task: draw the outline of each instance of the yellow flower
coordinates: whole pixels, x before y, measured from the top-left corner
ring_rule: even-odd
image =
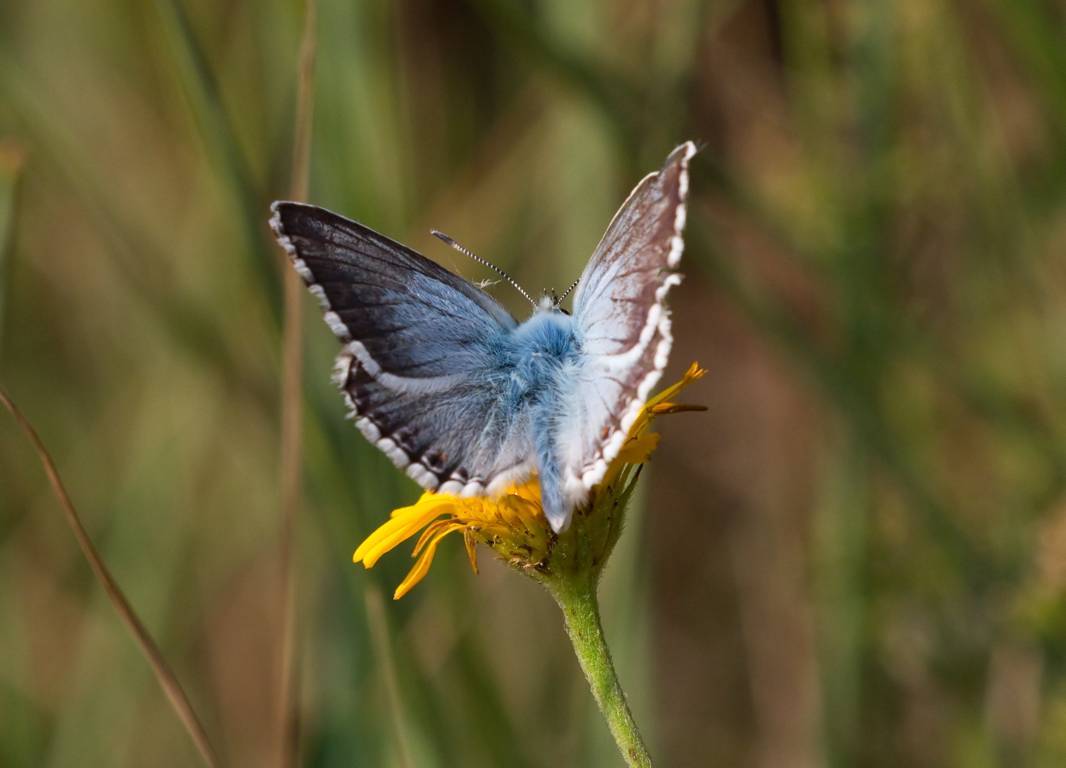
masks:
[[[593,489],[588,503],[576,511],[571,529],[558,536],[552,532],[542,511],[539,481],[535,475],[523,484],[513,486],[497,498],[457,496],[426,491],[415,504],[394,510],[389,520],[368,536],[354,552],[353,560],[370,569],[380,557],[422,531],[412,553],[416,563],[394,593],[394,600],[402,597],[424,578],[430,567],[441,539],[452,533],[462,532],[471,568],[477,573],[477,543],[487,544],[503,561],[537,579],[550,576],[554,567],[588,567],[601,570],[621,530],[621,513],[639,474],[634,472],[657,447],[660,435],[647,431],[654,416],[703,408],[673,403],[674,396],[684,387],[703,376],[706,371],[694,362],[680,380],[647,401],[631,428],[622,449],[608,469],[603,481]]]

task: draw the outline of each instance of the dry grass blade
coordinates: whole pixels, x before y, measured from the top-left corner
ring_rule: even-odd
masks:
[[[127,626],[156,676],[159,683],[207,766],[218,766],[219,762],[206,733],[187,696],[159,649],[112,576],[86,531],[64,486],[53,460],[33,426],[17,407],[4,390],[0,388],[0,402],[10,412],[33,445],[82,552],[120,617]]]
[[[370,586],[363,590],[374,655],[378,661],[385,688],[386,698],[391,715],[389,719],[394,729],[396,750],[395,761],[402,768],[410,768],[413,764],[408,744],[408,726],[405,712],[402,704],[399,683],[396,672],[394,652],[389,640],[389,631],[380,590],[375,586]]]
[[[282,510],[281,537],[279,558],[283,596],[279,707],[278,716],[280,741],[279,764],[282,768],[297,764],[299,725],[298,707],[299,679],[296,632],[297,580],[293,563],[293,546],[300,503],[302,422],[302,361],[303,355],[301,303],[304,286],[285,260],[282,266],[284,287],[283,300],[284,308],[282,362],[283,369],[281,430],[280,491]],[[307,197],[313,103],[313,77],[315,53],[315,1],[307,0],[300,52],[290,198],[301,201]]]
[[[3,338],[3,323],[6,292],[7,265],[7,255],[13,240],[12,236],[16,191],[25,159],[23,149],[15,143],[0,139],[0,342]]]

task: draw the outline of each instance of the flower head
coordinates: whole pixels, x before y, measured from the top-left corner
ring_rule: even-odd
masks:
[[[496,497],[463,497],[426,491],[415,504],[394,510],[389,518],[357,547],[352,560],[371,569],[380,557],[421,532],[412,551],[416,563],[396,590],[393,597],[398,600],[425,577],[441,540],[450,534],[462,532],[471,568],[477,573],[477,544],[485,544],[504,562],[538,580],[551,579],[559,570],[585,569],[598,576],[621,532],[622,514],[642,465],[658,445],[659,435],[648,430],[653,418],[660,415],[703,408],[675,403],[673,399],[683,387],[702,377],[706,371],[694,362],[682,378],[647,401],[634,423],[619,454],[611,464],[602,482],[593,489],[587,502],[575,512],[572,527],[560,535],[552,532],[541,506],[540,485],[536,476]]]

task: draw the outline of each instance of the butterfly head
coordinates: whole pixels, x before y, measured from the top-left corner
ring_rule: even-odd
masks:
[[[572,283],[562,294],[557,294],[554,288],[547,289],[543,290],[539,301],[536,306],[537,311],[559,311],[565,314],[570,314],[568,311],[562,308],[561,304],[567,297],[578,285],[580,278]]]
[[[535,312],[559,312],[569,315],[570,313],[561,306],[562,302],[566,297],[570,291],[568,290],[562,295],[557,294],[554,288],[543,290],[539,299],[535,306]]]
[[[543,290],[536,306],[537,311],[553,311],[558,310],[559,300],[554,288]]]

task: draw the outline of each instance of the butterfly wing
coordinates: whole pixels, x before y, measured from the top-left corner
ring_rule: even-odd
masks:
[[[697,150],[693,142],[685,142],[670,154],[660,171],[648,175],[636,187],[613,218],[582,275],[574,297],[574,321],[584,358],[568,412],[573,415],[557,434],[565,492],[573,504],[583,501],[589,489],[601,481],[665,366],[672,343],[669,314],[664,303],[668,290],[682,279],[676,271],[683,248],[682,232],[685,224],[689,161]]]
[[[425,489],[472,495],[495,489],[530,471],[531,450],[521,415],[508,411],[503,402],[511,371],[498,352],[500,338],[515,329],[515,320],[486,293],[419,254],[355,222],[315,206],[286,202],[273,203],[272,229],[305,283],[321,304],[327,324],[344,345],[335,367],[335,379],[361,432]]]

